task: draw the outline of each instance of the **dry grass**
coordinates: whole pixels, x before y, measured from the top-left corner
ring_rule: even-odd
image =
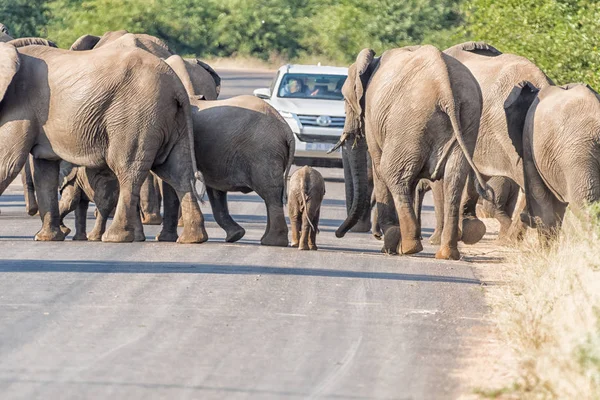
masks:
[[[535,231],[530,230],[516,252],[508,256],[508,267],[503,269],[503,284],[487,292],[493,308],[493,316],[503,340],[516,357],[516,378],[502,386],[478,391],[480,397],[495,398],[551,399],[600,399],[600,223],[597,218],[600,208],[596,205],[579,214],[568,213],[557,240],[549,247],[541,247]]]

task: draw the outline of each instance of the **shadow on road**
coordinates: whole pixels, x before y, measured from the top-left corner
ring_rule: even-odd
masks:
[[[178,262],[125,262],[113,261],[33,260],[0,260],[0,272],[72,272],[95,273],[186,273],[209,274],[238,275],[289,275],[323,277],[346,278],[373,279],[412,281],[475,284],[480,285],[480,281],[476,279],[463,278],[447,276],[361,271],[327,269],[295,268],[242,265],[226,265]]]

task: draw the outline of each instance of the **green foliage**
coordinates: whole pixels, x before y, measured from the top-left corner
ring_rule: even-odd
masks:
[[[598,49],[597,33],[600,29],[600,3],[595,0],[469,0],[464,5],[464,16],[466,23],[462,33],[474,39],[487,41],[505,52],[515,53],[528,57],[547,73],[556,83],[585,82],[596,88],[600,88],[600,77],[597,72],[600,68],[600,53]]]
[[[4,23],[9,29],[12,37],[46,36],[45,27],[48,22],[48,14],[45,0],[0,0],[0,22]]]

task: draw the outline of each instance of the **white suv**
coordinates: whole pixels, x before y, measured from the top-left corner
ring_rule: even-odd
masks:
[[[340,67],[297,65],[286,65],[279,68],[270,88],[255,89],[254,95],[265,100],[279,111],[294,132],[296,141],[296,150],[294,164],[330,167],[342,167],[341,154],[340,150],[327,154],[339,139],[342,133],[345,121],[344,101],[341,89],[347,77],[348,69]]]

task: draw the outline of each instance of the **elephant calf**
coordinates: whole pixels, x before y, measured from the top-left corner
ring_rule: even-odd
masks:
[[[292,246],[297,247],[301,250],[317,250],[316,239],[320,215],[320,208],[325,192],[325,184],[322,175],[314,169],[308,166],[305,166],[294,172],[290,179],[288,194],[288,209],[292,230]]]

